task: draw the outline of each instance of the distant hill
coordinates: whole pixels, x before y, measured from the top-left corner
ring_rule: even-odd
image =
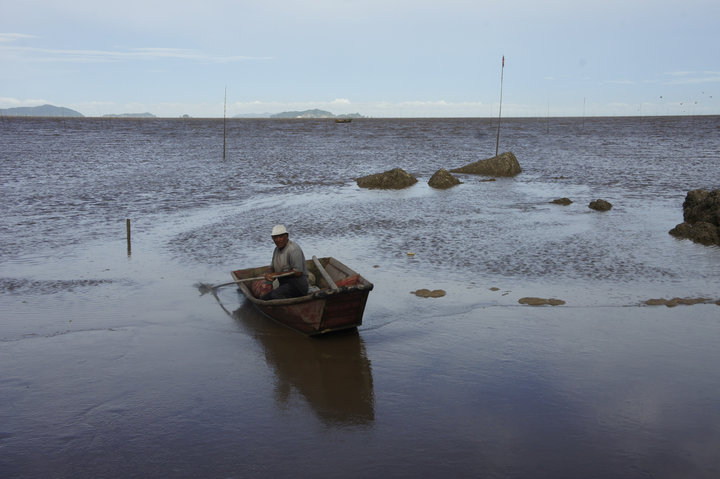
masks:
[[[312,109],[311,110],[282,112],[277,114],[271,115],[270,118],[364,118],[359,113],[355,113],[337,116],[330,112],[324,110]]]
[[[20,107],[4,109],[0,109],[0,115],[5,116],[24,116],[47,117],[85,117],[81,113],[65,107],[58,107],[51,105],[41,105],[43,106],[31,107]]]
[[[102,117],[125,118],[158,118],[154,114],[146,112],[144,113],[134,113],[112,114],[106,114]]]

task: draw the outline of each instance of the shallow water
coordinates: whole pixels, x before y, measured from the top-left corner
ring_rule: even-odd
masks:
[[[0,223],[0,365],[0,471],[4,477],[153,477],[342,476],[633,477],[716,477],[720,468],[715,452],[720,445],[719,306],[710,303],[672,308],[639,306],[649,298],[704,297],[719,300],[720,249],[675,239],[666,232],[682,220],[682,201],[690,188],[720,188],[720,117],[671,118],[547,119],[503,120],[500,151],[514,151],[524,171],[518,177],[491,182],[461,174],[462,184],[445,192],[431,189],[426,182],[438,168],[453,168],[495,154],[496,122],[480,119],[356,120],[348,125],[325,121],[229,120],[226,159],[222,159],[222,120],[0,119],[0,171],[5,210]],[[231,288],[220,288],[217,298],[199,293],[197,283],[227,283],[230,269],[267,264],[272,248],[268,233],[274,223],[284,223],[308,256],[336,256],[375,283],[359,332],[311,341],[262,318]],[[370,191],[357,188],[354,178],[399,167],[417,176],[420,183],[403,191]],[[565,299],[566,306],[534,308],[517,303],[524,295]],[[611,201],[613,210],[601,214],[586,207],[596,197]],[[444,298],[419,298],[409,292],[421,288],[446,290]],[[132,252],[127,254],[124,219],[132,219]],[[567,207],[547,203],[563,195],[575,201]]]

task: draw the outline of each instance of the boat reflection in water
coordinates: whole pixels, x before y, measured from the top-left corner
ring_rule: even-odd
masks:
[[[274,371],[277,381],[278,401],[283,402],[287,401],[293,388],[303,396],[321,421],[329,425],[366,425],[374,422],[374,398],[371,366],[366,354],[364,343],[356,329],[346,330],[315,338],[306,337],[274,322],[256,310],[249,301],[244,301],[241,307],[232,313],[237,322],[262,346],[268,363]]]

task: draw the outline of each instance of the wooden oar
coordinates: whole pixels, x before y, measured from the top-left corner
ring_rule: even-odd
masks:
[[[265,279],[264,275],[263,276],[255,277],[240,279],[232,282],[224,283],[216,285],[209,285],[201,284],[197,286],[201,293],[204,294],[212,291],[221,287],[231,285],[238,284],[242,282],[246,282],[260,280]],[[294,272],[287,272],[276,276],[273,278],[280,278],[294,275]]]
[[[329,288],[333,290],[337,290],[339,289],[335,282],[329,274],[322,265],[317,257],[318,256],[313,255],[312,259],[316,267],[327,283]]]

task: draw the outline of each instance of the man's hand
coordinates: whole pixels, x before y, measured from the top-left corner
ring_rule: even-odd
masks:
[[[284,277],[293,276],[297,277],[302,275],[302,272],[293,269],[285,272],[274,272],[266,273],[264,277],[267,282],[272,282],[278,277]]]

